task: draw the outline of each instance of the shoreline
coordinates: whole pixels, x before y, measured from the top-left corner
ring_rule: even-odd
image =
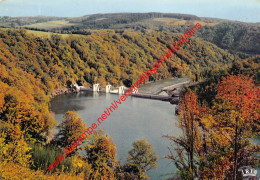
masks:
[[[54,92],[50,94],[51,98],[51,99],[55,97],[56,96],[64,94],[69,94],[77,92],[72,88],[65,87],[63,88],[54,89]]]

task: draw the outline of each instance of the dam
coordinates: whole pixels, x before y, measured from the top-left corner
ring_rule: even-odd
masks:
[[[173,104],[178,104],[178,101],[180,93],[182,89],[183,88],[190,85],[191,82],[189,81],[186,81],[182,82],[165,87],[161,88],[158,90],[152,93],[138,93],[138,89],[135,90],[131,96],[141,98],[151,99],[164,101],[168,101],[172,103]],[[90,88],[83,86],[78,86],[77,84],[73,84],[73,88],[78,92],[82,91],[86,91],[99,92],[117,94],[123,94],[130,88],[124,87],[126,86],[112,87],[111,85],[101,86],[97,83],[98,84],[93,84],[93,86],[94,87]]]

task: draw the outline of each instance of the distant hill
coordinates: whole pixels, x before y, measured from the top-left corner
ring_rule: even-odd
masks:
[[[99,14],[87,15],[87,16],[71,18],[67,17],[63,18],[61,17],[48,17],[44,16],[30,17],[7,17],[9,16],[0,17],[0,25],[10,27],[18,27],[28,25],[32,25],[38,23],[48,22],[53,21],[68,21],[73,24],[76,23],[75,27],[80,28],[88,29],[92,28],[96,29],[101,28],[113,28],[113,25],[124,24],[126,24],[141,21],[146,19],[157,18],[164,18],[164,17],[180,19],[189,20],[199,20],[200,18],[196,16],[192,15],[181,14],[169,13],[114,13],[110,14]]]
[[[45,31],[58,32],[68,34],[72,33],[75,34],[86,34],[86,30],[93,29],[132,29],[136,31],[149,30],[147,29],[163,32],[182,33],[184,32],[198,22],[200,22],[203,26],[202,30],[196,36],[213,43],[222,48],[230,50],[232,52],[241,52],[255,55],[256,54],[260,54],[260,23],[248,23],[212,18],[203,18],[192,15],[169,13],[113,13],[111,14],[96,14],[73,18],[69,17],[46,17],[42,16],[36,17],[0,17],[0,26],[5,27],[22,27],[30,29],[35,29]]]

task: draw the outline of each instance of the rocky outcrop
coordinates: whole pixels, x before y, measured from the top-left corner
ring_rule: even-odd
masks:
[[[55,89],[53,93],[52,92],[52,97],[63,94],[66,94],[75,92],[76,91],[71,88],[61,88],[59,89]]]

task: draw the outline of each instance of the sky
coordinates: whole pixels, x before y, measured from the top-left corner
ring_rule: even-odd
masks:
[[[201,17],[210,17],[241,21],[246,22],[260,22],[260,0],[0,0],[0,16],[11,16],[15,17],[20,16],[48,16],[71,17],[77,17],[91,14],[102,13],[134,12],[152,12],[175,13],[192,14]]]

